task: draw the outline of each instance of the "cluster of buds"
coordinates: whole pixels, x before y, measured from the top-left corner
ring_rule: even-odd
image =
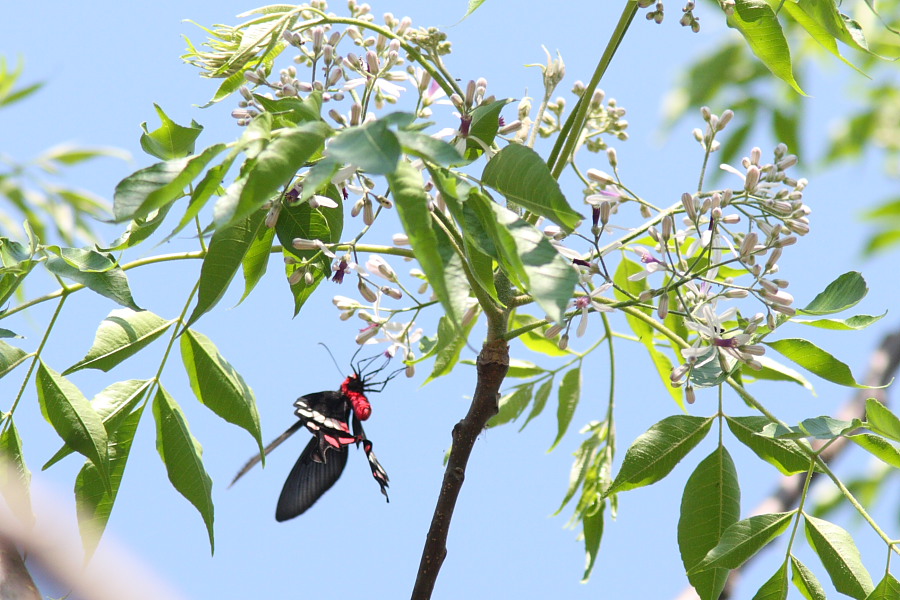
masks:
[[[698,33],[700,30],[699,18],[694,16],[693,11],[695,7],[695,3],[694,0],[688,0],[682,10],[684,14],[683,15],[679,22],[684,27],[690,27],[694,33]]]
[[[647,20],[651,20],[658,24],[662,23],[664,19],[664,7],[662,1],[656,1],[655,4],[654,10],[646,12],[646,16]],[[641,8],[646,8],[654,4],[654,0],[638,0],[638,6]]]

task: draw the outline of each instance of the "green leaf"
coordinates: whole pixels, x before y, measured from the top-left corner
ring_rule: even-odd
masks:
[[[320,92],[314,91],[307,98],[303,99],[292,97],[273,99],[261,94],[253,94],[254,98],[265,110],[273,115],[273,126],[277,128],[294,126],[300,123],[321,120],[321,114],[322,96]]]
[[[72,265],[63,257],[52,256],[46,260],[45,266],[51,273],[71,280],[81,284],[95,292],[118,303],[123,306],[136,310],[142,310],[136,304],[132,296],[127,277],[124,271],[117,265],[107,270],[100,272],[91,269],[90,265],[85,265],[86,270],[82,270]]]
[[[835,38],[819,19],[815,11],[819,5],[826,5],[836,12],[836,7],[831,1],[823,2],[816,2],[788,0],[781,5],[794,20],[809,33],[811,37],[830,53],[861,74],[866,75],[862,71],[841,55]]]
[[[261,457],[265,455],[261,434],[260,423],[254,394],[241,376],[219,352],[211,340],[198,332],[188,329],[181,337],[181,346],[182,356],[192,389],[199,400],[221,418],[246,430],[258,443]]]
[[[740,490],[735,466],[725,446],[719,446],[697,466],[686,483],[681,502],[680,517],[678,523],[678,542],[685,570],[689,571],[703,559],[718,543],[727,527],[738,521],[740,513]],[[688,579],[702,600],[717,600],[725,585],[728,575],[728,569],[711,569],[689,575]]]
[[[169,118],[160,106],[153,104],[161,121],[161,126],[152,132],[148,131],[146,122],[142,123],[141,127],[144,132],[141,136],[140,143],[143,150],[150,155],[163,160],[186,157],[194,152],[195,142],[204,128],[193,120],[190,127],[185,127],[177,124]]]
[[[487,422],[486,428],[492,428],[516,420],[528,405],[532,398],[533,387],[530,385],[523,385],[511,393],[501,397],[498,403],[498,412]]]
[[[396,137],[405,153],[414,156],[421,158],[433,164],[441,166],[460,166],[466,162],[463,156],[450,144],[420,132],[399,130],[395,132]]]
[[[581,582],[586,583],[589,579],[598,555],[604,527],[604,502],[599,502],[596,506],[586,513],[582,520],[584,542],[585,542],[586,563],[584,573]]]
[[[493,144],[499,128],[500,118],[500,113],[505,105],[512,101],[511,99],[501,99],[489,104],[482,104],[473,111],[472,118],[466,143],[466,158],[473,161],[484,153],[484,146],[489,147]]]
[[[29,526],[34,523],[34,515],[32,510],[30,493],[31,473],[26,464],[24,458],[21,439],[13,419],[8,416],[8,425],[0,434],[0,454],[4,458],[4,463],[0,468],[0,491],[5,499],[8,506],[24,525]]]
[[[724,532],[718,544],[708,553],[704,559],[689,571],[688,575],[712,568],[721,568],[734,569],[739,567],[775,538],[786,530],[796,511],[757,515],[737,522],[729,526]]]
[[[787,563],[782,563],[774,575],[768,580],[762,586],[753,597],[753,600],[786,600],[788,592],[788,582]]]
[[[636,439],[628,449],[619,472],[610,487],[604,492],[604,496],[652,484],[666,476],[707,434],[714,419],[684,415],[673,415],[657,423]]]
[[[432,371],[426,381],[428,383],[437,378],[450,372],[456,364],[462,350],[467,344],[468,337],[477,319],[473,319],[461,329],[453,325],[445,315],[439,319],[436,345],[433,350],[436,356]]]
[[[847,437],[873,455],[887,464],[896,468],[900,468],[900,451],[892,444],[880,436],[866,433],[848,435]]]
[[[311,158],[322,149],[326,138],[332,131],[324,122],[311,122],[302,124],[294,128],[279,130],[279,134],[253,159],[244,165],[241,178],[228,188],[225,195],[217,201],[214,210],[214,220],[217,228],[224,228],[244,220],[255,213],[277,193],[289,184],[299,169],[306,165]]]
[[[867,600],[893,600],[900,597],[900,582],[891,573],[886,573],[884,577],[866,599]]]
[[[813,572],[806,567],[799,559],[791,555],[792,575],[792,581],[797,589],[800,591],[807,600],[826,600],[826,596],[823,588]]]
[[[537,376],[547,372],[544,368],[529,361],[525,361],[520,359],[511,358],[509,362],[509,368],[506,375],[507,378],[528,378]]]
[[[775,423],[768,423],[758,434],[764,436],[785,439],[798,439],[808,437],[827,440],[842,436],[863,426],[863,422],[857,418],[850,421],[839,420],[826,416],[804,419],[800,425],[788,428]]]
[[[275,228],[261,227],[257,231],[242,261],[242,269],[245,282],[245,288],[240,303],[249,295],[266,272],[275,235]]]
[[[500,192],[511,202],[520,206],[532,213],[546,218],[557,224],[569,234],[583,218],[571,208],[544,160],[532,149],[520,144],[510,144],[497,153],[487,164],[482,175],[482,183]]]
[[[580,399],[581,389],[581,372],[580,365],[570,370],[565,373],[561,382],[558,393],[558,404],[557,415],[558,431],[555,439],[548,452],[553,450],[559,444],[569,427]]]
[[[332,270],[331,258],[316,250],[296,250],[292,245],[294,238],[318,239],[326,243],[334,243],[340,241],[343,225],[342,199],[336,187],[332,185],[328,189],[327,196],[338,203],[338,208],[326,208],[322,207],[312,208],[307,202],[283,207],[276,226],[276,234],[284,249],[285,258],[298,259],[297,264],[286,264],[285,269],[288,279],[298,268],[304,268],[313,275],[313,284],[307,285],[303,276],[290,288],[294,298],[294,316],[298,313],[305,302],[324,278],[331,276]]]
[[[260,230],[264,228],[265,212],[261,210],[245,218],[242,222],[223,230],[217,230],[210,240],[208,251],[203,261],[200,276],[197,303],[185,327],[192,325],[204,314],[213,308],[223,297]]]
[[[521,432],[529,422],[541,414],[545,407],[553,386],[553,379],[548,379],[539,387],[537,392],[535,395],[532,409],[519,431]]]
[[[185,415],[174,399],[160,385],[154,399],[153,410],[157,428],[157,450],[166,468],[169,479],[175,489],[197,508],[202,517],[207,529],[211,550],[214,551],[214,508],[212,500],[212,482],[202,463],[202,448],[190,431]]]
[[[860,600],[864,600],[874,588],[871,577],[863,565],[859,551],[849,533],[837,525],[805,514],[806,531],[809,541],[829,575],[835,588],[839,592]]]
[[[59,257],[68,265],[83,273],[104,273],[113,270],[118,264],[116,260],[111,254],[99,252],[93,249],[72,248],[55,246],[46,246],[45,248],[51,253]]]
[[[100,417],[108,435],[115,433],[120,425],[132,410],[142,399],[154,381],[130,379],[125,381],[113,383],[95,396],[91,401],[91,405]],[[64,444],[43,466],[41,470],[45,470],[74,451],[68,446]]]
[[[574,454],[575,458],[570,469],[569,482],[567,491],[559,507],[553,516],[557,516],[574,496],[576,492],[585,480],[591,467],[591,461],[596,455],[596,449],[605,438],[608,429],[605,427],[600,435],[594,433],[584,440]]]
[[[537,329],[521,334],[518,338],[528,349],[552,357],[557,357],[566,356],[570,354],[567,350],[561,350],[557,341],[548,338],[542,333],[550,327],[548,323]],[[516,329],[538,322],[537,318],[527,314],[516,313],[512,320],[510,329]]]
[[[183,158],[175,158],[141,169],[130,175],[117,184],[114,194],[113,207],[114,221],[118,223],[146,217],[155,211],[175,201],[184,195],[184,190],[206,167],[212,159],[226,148],[226,144],[216,144],[204,150],[201,154]]]
[[[77,475],[74,488],[78,517],[78,522],[86,554],[90,555],[96,547],[107,525],[121,482],[135,433],[143,411],[143,405],[135,411],[127,415],[115,432],[109,436],[110,477],[110,490],[106,489],[96,468],[91,462],[87,461]]]
[[[866,400],[866,417],[868,427],[874,431],[896,441],[900,441],[900,419],[875,398],[870,398]]]
[[[728,26],[740,32],[747,42],[751,50],[773,74],[787,83],[799,94],[806,95],[796,81],[793,74],[789,47],[774,10],[763,0],[736,0],[734,8],[734,12],[726,18]]]
[[[888,313],[886,312],[880,315],[856,315],[847,319],[818,319],[814,320],[798,319],[793,319],[790,322],[825,329],[842,331],[853,330],[861,330],[882,319]]]
[[[776,467],[782,474],[787,475],[807,472],[812,459],[801,451],[797,446],[798,442],[813,451],[806,440],[793,441],[776,439],[758,434],[771,422],[764,416],[732,417],[725,416],[728,427],[738,440],[753,451],[760,458]]]
[[[849,367],[844,363],[807,340],[798,338],[789,338],[764,343],[807,370],[824,379],[843,386],[866,389],[880,389],[887,386],[869,386],[859,383],[855,380]]]
[[[451,323],[458,324],[465,301],[468,296],[469,284],[449,238],[438,227],[428,207],[427,196],[420,173],[409,163],[405,161],[397,165],[395,171],[387,176],[388,181],[401,222],[420,265]]]
[[[757,356],[756,359],[762,364],[763,368],[757,371],[743,364],[741,371],[741,375],[745,381],[749,379],[779,381],[787,381],[799,384],[810,391],[815,395],[815,391],[811,383],[801,374],[797,371],[786,366],[765,356]]]
[[[492,219],[491,226],[500,225],[492,229],[498,251],[513,270],[512,277],[519,280],[525,287],[523,291],[531,294],[550,320],[562,323],[565,310],[572,296],[578,277],[577,273],[569,261],[565,259],[540,231],[519,217],[513,212],[493,202],[487,202],[484,206],[490,209],[484,218]],[[472,195],[469,202],[477,196]]]
[[[149,311],[136,311],[126,308],[112,311],[101,323],[95,335],[94,342],[85,357],[64,371],[63,376],[84,368],[94,368],[106,372],[151,343],[166,331],[175,321],[168,321]]]
[[[816,315],[824,315],[837,313],[855,306],[867,295],[868,289],[865,281],[860,273],[852,271],[842,275],[828,285],[825,290],[819,293],[808,306],[798,311],[803,314]]]
[[[14,368],[26,360],[31,355],[23,350],[19,348],[10,345],[0,340],[0,378],[11,372]]]
[[[377,120],[366,124],[341,130],[331,141],[328,146],[328,156],[335,160],[356,166],[370,174],[379,174],[383,175],[392,173],[397,169],[401,154],[401,146],[396,134],[388,128],[386,123]]]
[[[41,362],[38,368],[36,380],[39,401],[42,414],[68,446],[88,458],[96,467],[106,489],[110,489],[108,441],[107,434],[101,418],[76,386]]]
[[[129,224],[126,230],[114,241],[107,247],[102,249],[108,251],[118,251],[133,247],[148,239],[162,224],[173,204],[167,204],[146,216],[135,219]]]

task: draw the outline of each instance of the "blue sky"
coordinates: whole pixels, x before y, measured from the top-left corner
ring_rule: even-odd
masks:
[[[169,484],[156,452],[149,413],[141,425],[108,531],[109,539],[128,548],[186,598],[355,596],[397,599],[409,595],[441,478],[452,426],[464,414],[474,381],[468,367],[423,387],[424,375],[394,383],[373,398],[373,416],[366,427],[391,478],[391,504],[385,504],[360,452],[353,452],[341,481],[305,516],[279,525],[272,516],[281,485],[306,439],[293,439],[273,454],[265,470],[255,470],[230,491],[225,485],[256,447],[246,433],[225,424],[194,401],[178,362],[171,362],[163,382],[184,407],[215,484],[217,551],[211,558],[201,517]],[[596,357],[568,438],[548,455],[556,429],[553,408],[519,435],[513,426],[484,433],[476,446],[450,534],[449,551],[434,597],[674,598],[686,584],[674,536],[681,490],[694,465],[712,449],[711,438],[659,485],[621,494],[618,520],[608,523],[592,582],[580,585],[584,551],[574,532],[563,528],[569,513],[551,519],[563,495],[580,425],[601,416],[605,403],[607,368]],[[233,1],[128,3],[100,0],[90,3],[17,3],[6,8],[0,54],[26,60],[25,81],[44,80],[45,88],[32,99],[0,112],[0,152],[25,160],[59,141],[123,148],[132,153],[133,161],[101,160],[71,171],[68,181],[109,198],[118,180],[153,161],[138,148],[141,121],[156,125],[153,102],[182,124],[194,119],[205,126],[200,145],[232,140],[239,132],[228,115],[235,102],[200,110],[217,86],[180,61],[185,35],[200,43],[203,33],[183,19],[206,25],[235,22],[233,16],[256,5]],[[252,298],[235,308],[241,290],[232,290],[216,311],[197,323],[255,389],[266,440],[292,424],[292,402],[299,394],[336,388],[343,377],[316,343],[327,341],[341,364],[348,364],[357,325],[339,322],[330,295],[348,291],[324,287],[293,321],[290,298],[275,265]],[[540,91],[540,73],[523,65],[545,61],[541,45],[561,52],[568,68],[563,89],[589,76],[619,13],[601,3],[580,1],[530,8],[524,3],[489,2],[466,22],[450,27],[465,11],[464,3],[402,2],[376,4],[373,11],[412,16],[415,25],[445,25],[455,48],[449,67],[464,81],[486,76],[490,93],[517,98]],[[628,109],[630,140],[617,146],[624,177],[658,205],[666,205],[695,183],[702,155],[689,133],[701,118],[661,134],[662,101],[680,69],[727,33],[705,5],[699,11],[704,30],[696,36],[676,24],[674,4],[661,28],[638,18],[601,87]],[[867,230],[853,218],[870,202],[891,193],[874,160],[862,169],[800,170],[812,180],[805,200],[813,209],[813,234],[780,264],[801,306],[842,272],[862,269],[873,290],[858,312],[877,315],[894,305],[888,258],[862,263],[858,255]],[[630,442],[653,423],[679,411],[655,376],[649,376],[642,352],[619,343],[619,460]],[[33,392],[16,416],[37,488],[65,507],[61,536],[76,536],[71,488],[81,462],[73,457],[42,473],[38,469],[60,444],[41,417]],[[83,356],[99,322],[115,306],[85,298],[71,299],[46,360],[60,371]],[[164,316],[176,316],[199,271],[197,263],[151,267],[149,277],[131,277],[138,303]],[[768,401],[788,419],[829,412],[850,394],[817,380],[818,398],[798,388],[778,388]],[[819,340],[861,375],[869,353],[894,318],[891,314],[871,331],[822,337],[796,327],[786,334]],[[832,65],[808,81],[810,123],[825,122],[853,101],[832,92],[854,74],[843,65]],[[771,490],[777,474],[732,443],[740,467],[744,516]],[[15,323],[28,344],[36,344],[51,307],[41,306]],[[855,520],[848,520],[852,532],[862,534],[864,557],[877,581],[884,551]],[[154,373],[160,351],[126,363],[113,372],[117,380]],[[751,568],[737,598],[748,599],[776,567],[770,558]],[[107,376],[81,373],[72,378],[90,398],[110,380]],[[1,397],[12,398],[24,371],[0,381]],[[714,412],[714,395],[708,392],[690,409],[694,415]],[[163,248],[139,248],[134,257],[191,246],[186,238]],[[807,131],[808,148],[822,143],[828,126]],[[876,513],[894,530],[897,518],[886,507]],[[767,151],[775,144],[762,132],[752,139]],[[117,546],[103,542],[97,555],[116,553]],[[841,466],[855,466],[868,459],[859,453]],[[734,413],[744,412],[732,397]]]

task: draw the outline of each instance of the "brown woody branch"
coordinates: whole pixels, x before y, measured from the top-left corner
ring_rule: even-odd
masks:
[[[862,382],[867,385],[880,387],[888,384],[894,377],[900,363],[900,330],[885,336],[879,347],[870,357],[868,371]],[[789,511],[797,507],[803,490],[806,474],[782,477],[773,493],[756,507],[752,514],[763,514]],[[865,419],[865,403],[867,398],[874,397],[887,406],[887,395],[885,389],[861,389],[838,411],[837,418],[842,420]],[[819,455],[825,463],[831,463],[843,453],[850,443],[847,438],[841,437],[835,441]],[[732,596],[742,570],[760,554],[756,554],[740,568],[732,570],[719,600],[726,600]],[[687,588],[675,600],[696,600],[698,596],[693,588]],[[822,440],[813,440],[812,447],[818,449],[826,442]],[[814,472],[812,485],[820,474]]]
[[[415,600],[427,600],[431,597],[437,577],[447,552],[446,543],[453,512],[464,481],[467,463],[477,438],[484,429],[489,419],[498,412],[499,389],[509,367],[509,352],[505,340],[496,340],[485,343],[477,359],[477,380],[475,392],[468,413],[452,430],[452,446],[432,521],[426,540],[417,577],[411,598]]]

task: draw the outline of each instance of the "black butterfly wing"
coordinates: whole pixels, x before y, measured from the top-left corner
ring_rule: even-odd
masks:
[[[276,509],[276,520],[280,522],[291,519],[305,512],[338,480],[344,470],[349,452],[346,444],[336,448],[329,446],[320,449],[320,436],[315,436],[309,442],[293,467],[283,487]],[[323,459],[318,459],[321,450]]]

